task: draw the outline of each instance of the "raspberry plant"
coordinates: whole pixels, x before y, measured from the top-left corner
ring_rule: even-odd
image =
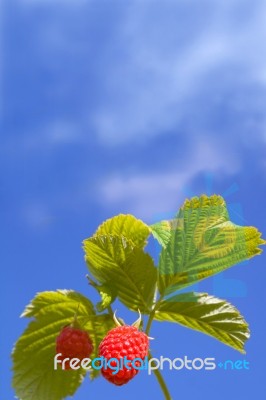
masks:
[[[266,243],[257,228],[237,226],[230,221],[226,205],[222,197],[215,195],[208,197],[203,195],[185,201],[174,220],[162,221],[150,226],[130,215],[118,215],[104,222],[97,230],[94,235],[83,242],[90,283],[99,293],[101,300],[95,305],[85,296],[72,290],[62,290],[38,293],[21,316],[33,318],[13,349],[13,386],[19,400],[60,400],[75,393],[87,373],[86,370],[54,370],[53,365],[57,339],[65,326],[72,325],[75,314],[78,323],[89,337],[91,358],[97,357],[104,350],[104,346],[100,344],[114,327],[112,304],[116,299],[124,304],[129,310],[142,313],[148,317],[144,335],[149,335],[153,321],[176,323],[209,335],[223,343],[243,353],[245,343],[250,335],[248,324],[237,309],[226,301],[205,293],[185,292],[177,292],[230,267],[261,253],[259,246]],[[162,248],[157,267],[150,255],[144,249],[150,235],[157,239]],[[165,399],[171,399],[168,389],[159,370],[154,370]],[[91,380],[101,375],[96,369],[88,373]]]

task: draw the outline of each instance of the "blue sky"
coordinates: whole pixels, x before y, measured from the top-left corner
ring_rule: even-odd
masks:
[[[4,5],[3,78],[4,101],[2,109],[3,133],[0,150],[2,202],[2,259],[4,282],[1,295],[5,322],[1,327],[2,369],[1,399],[7,400],[15,398],[10,386],[10,350],[27,324],[18,316],[37,291],[71,288],[95,298],[85,281],[86,270],[80,242],[90,235],[103,220],[120,212],[131,213],[149,223],[175,212],[187,196],[213,192],[224,194],[230,206],[232,220],[237,223],[257,226],[266,235],[265,211],[266,87],[265,27],[266,5],[264,1],[168,0],[164,1],[24,0],[10,0]],[[265,353],[265,280],[264,255],[224,273],[220,281],[212,279],[201,284],[198,288],[229,299],[240,309],[250,323],[252,336],[247,345],[246,359],[251,363],[250,371],[216,371],[212,373],[165,373],[175,399],[185,395],[189,400],[202,393],[205,399],[241,398],[247,400],[266,390],[263,376]],[[153,324],[154,353],[215,357],[219,359],[243,359],[241,355],[210,338],[174,325]],[[145,398],[162,399],[155,379],[141,374],[128,387],[116,388],[102,380],[91,384],[86,381],[74,398],[81,400],[89,397],[103,399],[108,395],[130,400],[140,393]],[[121,312],[131,323],[136,317],[121,307]],[[154,256],[158,250],[151,245]]]

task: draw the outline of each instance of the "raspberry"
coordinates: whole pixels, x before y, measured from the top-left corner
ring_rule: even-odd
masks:
[[[87,332],[81,329],[69,326],[65,326],[61,331],[59,335],[56,340],[56,353],[62,353],[58,360],[62,361],[66,358],[72,359],[73,358],[78,358],[80,361],[84,358],[89,358],[93,350],[93,345],[91,340]],[[71,369],[69,360],[64,363],[64,369]]]
[[[125,325],[111,329],[99,345],[99,355],[108,361],[112,358],[119,360],[126,358],[133,361],[136,357],[142,360],[148,355],[149,341],[148,336],[144,333],[139,331],[136,327]],[[101,370],[103,377],[112,383],[119,386],[128,383],[139,371],[138,369],[134,369],[131,362],[128,363],[129,369],[125,365],[114,375],[115,371],[107,366],[107,368],[103,367]],[[136,366],[140,367],[141,363],[140,361],[135,361]],[[116,361],[113,365],[111,360],[111,366],[116,366]]]

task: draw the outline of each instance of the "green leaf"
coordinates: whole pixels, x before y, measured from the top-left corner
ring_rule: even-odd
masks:
[[[250,258],[258,254],[262,251],[258,246],[266,243],[261,237],[260,231],[253,227],[241,227],[230,222],[225,203],[222,197],[214,195],[210,197],[204,195],[199,198],[197,197],[186,201],[179,211],[175,227],[171,232],[170,238],[168,242],[161,252],[159,263],[159,290],[162,295],[166,295],[183,288],[222,271],[232,266]]]
[[[55,292],[47,292],[39,293],[31,303],[24,311],[23,316],[35,318],[30,323],[15,345],[12,355],[13,361],[13,386],[19,399],[24,400],[60,400],[66,397],[74,394],[80,385],[86,373],[84,370],[64,370],[60,369],[54,370],[54,357],[56,353],[56,338],[59,334],[62,328],[72,322],[75,314],[77,313],[79,322],[83,324],[83,328],[87,330],[93,342],[94,348],[94,353],[91,357],[93,358],[96,354],[99,341],[105,334],[113,324],[111,317],[107,315],[96,316],[92,304],[87,298],[80,294],[72,291],[63,290]]]
[[[171,221],[164,220],[164,221],[159,222],[152,225],[150,227],[152,234],[157,241],[165,248],[167,245],[171,237],[171,229],[172,231],[171,225]]]
[[[150,233],[150,228],[142,221],[129,214],[125,215],[121,214],[116,216],[105,221],[97,230],[93,237],[110,235],[123,237],[132,242],[135,246],[143,248],[147,243],[147,239]]]
[[[115,290],[112,286],[112,284],[103,284],[105,285],[101,285],[98,287],[99,293],[100,294],[102,298],[101,302],[97,303],[97,305],[96,306],[98,311],[101,312],[105,310],[107,308],[113,303],[117,296],[117,292]]]
[[[96,304],[96,309],[100,312],[104,311],[107,308],[113,303],[117,296],[117,293],[111,282],[101,285],[99,285],[95,282],[87,275],[90,284],[97,290],[101,297],[101,301]]]
[[[133,310],[139,310],[144,313],[149,312],[153,299],[155,288],[157,273],[152,258],[141,249],[135,246],[124,237],[107,235],[103,236],[96,236],[84,241],[84,248],[88,267],[92,275],[102,284],[107,285],[110,281],[113,288],[117,293],[118,298],[129,308]]]
[[[229,303],[225,301],[209,295],[205,293],[195,293],[191,292],[174,296],[166,300],[162,301],[158,309],[155,314],[155,319],[162,321],[168,321],[178,323],[184,326],[204,333],[245,354],[244,345],[246,341],[250,336],[248,325],[237,309]]]
[[[37,295],[25,309],[20,317],[32,317],[39,318],[50,313],[58,313],[59,311],[64,312],[68,309],[72,317],[77,313],[79,315],[90,315],[95,313],[93,305],[88,298],[77,292],[70,290],[60,290],[56,291],[48,291],[37,293]]]
[[[164,220],[154,224],[150,226],[151,232],[155,239],[165,248],[166,248],[171,238],[173,231],[175,231],[179,226],[180,222],[176,217],[175,219],[169,220]]]

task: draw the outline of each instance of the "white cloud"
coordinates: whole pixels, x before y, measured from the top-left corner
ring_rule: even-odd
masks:
[[[52,151],[62,146],[71,144],[80,141],[81,129],[79,126],[66,119],[54,119],[37,128],[29,130],[26,135],[21,135],[20,137],[12,138],[6,138],[6,141],[2,145],[0,152],[4,153],[9,152],[16,155],[18,157],[22,154],[36,154],[41,151]]]
[[[230,98],[224,98],[224,103],[231,101],[232,88],[237,81],[236,93],[240,87],[259,85],[261,90],[266,89],[266,61],[262,50],[266,41],[266,5],[264,1],[254,0],[251,5],[243,0],[232,0],[228,2],[205,0],[200,3],[196,0],[184,1],[137,1],[129,3],[121,3],[121,11],[111,16],[106,29],[111,34],[107,35],[103,27],[104,43],[97,35],[91,26],[87,33],[85,27],[93,25],[96,17],[100,20],[101,14],[95,1],[86,2],[81,0],[76,2],[70,1],[66,2],[72,6],[64,8],[58,7],[55,16],[51,15],[36,33],[38,46],[37,55],[45,67],[57,78],[51,90],[60,103],[60,98],[69,96],[69,90],[77,88],[73,77],[72,87],[67,80],[69,76],[61,78],[60,74],[62,63],[76,60],[73,75],[84,77],[80,93],[75,91],[79,108],[79,114],[63,124],[75,125],[78,117],[82,124],[76,134],[58,135],[52,136],[46,129],[43,139],[55,145],[66,140],[68,143],[86,141],[86,137],[81,133],[89,131],[97,136],[103,145],[117,145],[139,141],[146,142],[152,137],[162,135],[169,131],[182,132],[181,124],[195,112],[201,114],[201,121],[206,124],[211,117],[212,102],[213,98],[226,96],[223,91],[230,93]],[[192,137],[194,131],[198,131],[199,126],[193,126],[193,118],[191,118],[188,132]],[[99,75],[90,69],[94,62],[94,56],[99,67]],[[40,0],[23,0],[37,5]],[[91,87],[91,72],[93,77],[93,91]],[[97,94],[91,106],[93,93]],[[245,103],[246,99],[241,98],[238,102]],[[204,135],[213,134],[206,129]],[[94,43],[98,44],[97,49],[92,48]],[[248,116],[250,106],[244,104],[247,109]],[[50,5],[49,0],[41,1]],[[71,7],[78,10],[73,13]],[[95,18],[93,13],[98,10]]]
[[[199,98],[197,107],[201,108],[200,99],[205,102],[206,87],[219,84],[219,80],[223,81],[225,72],[228,80],[227,85],[233,84],[235,80],[244,85],[265,81],[266,60],[261,50],[266,40],[265,15],[265,3],[255,2],[252,12],[245,9],[242,1],[234,1],[229,4],[205,1],[199,19],[204,19],[204,23],[198,22],[196,17],[194,26],[189,25],[179,28],[181,7],[161,6],[161,14],[166,13],[166,17],[161,16],[159,8],[157,15],[153,10],[153,2],[137,3],[128,9],[128,14],[118,29],[122,56],[112,61],[111,66],[104,78],[104,83],[109,99],[113,97],[114,101],[102,102],[94,119],[95,127],[102,142],[106,144],[116,144],[145,139],[155,135],[160,135],[168,130],[178,127],[179,123],[191,110],[191,100]],[[188,13],[194,2],[190,2],[186,9]],[[243,14],[237,19],[240,10]],[[180,40],[184,35],[184,41]]]
[[[122,172],[108,177],[101,182],[98,193],[99,201],[106,205],[117,206],[121,209],[126,204],[127,212],[131,212],[141,218],[151,221],[160,213],[177,211],[178,205],[178,201],[183,200],[184,196],[183,189],[198,173],[207,171],[213,173],[217,172],[221,174],[234,174],[239,168],[238,163],[230,149],[222,149],[226,151],[220,152],[223,146],[221,143],[209,142],[199,142],[195,144],[193,152],[188,158],[188,162],[179,170],[175,169],[164,172],[144,173],[139,172],[135,174],[127,175]]]

